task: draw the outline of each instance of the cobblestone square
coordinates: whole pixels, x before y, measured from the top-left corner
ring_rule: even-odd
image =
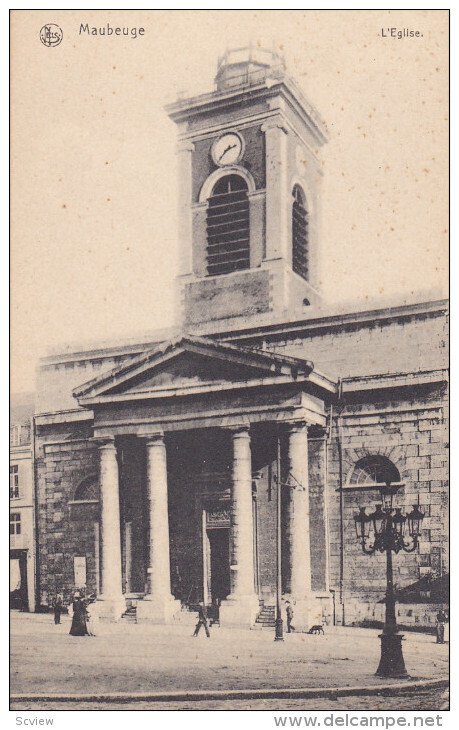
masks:
[[[55,627],[51,615],[13,614],[11,628],[12,669],[11,676],[11,690],[13,695],[41,694],[45,695],[64,694],[71,696],[111,693],[157,693],[197,691],[223,691],[227,690],[346,687],[375,687],[382,684],[396,686],[400,680],[382,680],[374,675],[379,659],[378,630],[339,628],[318,637],[300,633],[286,635],[284,643],[274,642],[272,631],[231,630],[213,627],[210,640],[203,634],[196,638],[192,638],[192,626],[145,627],[134,624],[99,625],[96,637],[75,637],[68,635],[69,619],[65,615],[61,625]],[[435,644],[434,636],[410,633],[405,635],[404,652],[406,664],[412,681],[447,678],[448,670],[448,646]],[[382,699],[370,696],[359,699],[359,707],[375,708]],[[307,701],[321,709],[328,700],[323,699]],[[289,701],[277,700],[278,709],[290,708]],[[204,709],[213,709],[226,703],[211,701]],[[339,706],[348,703],[352,710],[351,698],[339,698]],[[416,700],[412,695],[408,700],[412,710]],[[403,709],[403,700],[399,697],[398,709]],[[40,703],[33,703],[35,709],[40,709]]]

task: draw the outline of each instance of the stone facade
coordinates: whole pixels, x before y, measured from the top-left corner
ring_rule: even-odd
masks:
[[[368,620],[384,597],[385,577],[383,555],[364,556],[355,538],[354,512],[377,503],[379,478],[363,468],[367,463],[385,464],[399,488],[398,505],[406,509],[419,502],[425,514],[419,550],[395,556],[395,581],[401,589],[429,573],[438,577],[448,572],[447,519],[447,335],[446,302],[438,301],[335,311],[322,303],[317,289],[320,216],[319,146],[326,141],[326,130],[315,111],[276,66],[274,83],[262,63],[251,81],[250,96],[221,68],[217,93],[178,102],[167,110],[179,127],[180,270],[177,281],[181,310],[181,327],[175,335],[151,335],[142,342],[66,352],[44,358],[39,369],[35,434],[38,511],[39,602],[46,605],[57,590],[68,595],[81,586],[98,596],[101,617],[119,619],[125,602],[136,603],[138,620],[163,622],[177,619],[181,609],[200,600],[221,603],[221,620],[228,625],[252,625],[261,602],[273,606],[276,592],[277,468],[280,448],[282,592],[296,602],[296,625],[300,628],[322,621],[348,624]],[[241,175],[247,183],[250,218],[250,267],[216,276],[206,276],[206,198],[223,175]],[[292,270],[292,187],[300,183],[308,201],[310,275],[307,281]],[[212,146],[227,129],[240,132],[246,144],[237,163],[219,170],[212,158]]]
[[[447,521],[447,413],[444,332],[444,304],[438,302],[435,317],[429,304],[429,315],[408,307],[392,313],[393,323],[387,321],[390,311],[373,312],[373,327],[352,323],[352,355],[343,371],[354,375],[342,379],[338,392],[327,402],[325,427],[309,433],[309,481],[312,591],[333,597],[335,621],[360,621],[364,604],[375,604],[383,598],[385,577],[383,556],[366,557],[356,542],[353,515],[362,503],[370,506],[378,501],[376,489],[358,490],[350,482],[357,461],[369,454],[383,454],[395,465],[405,486],[400,492],[399,505],[408,508],[419,499],[426,514],[419,552],[396,557],[396,583],[401,587],[414,582],[430,571],[434,577],[448,571],[448,541],[443,527]],[[97,446],[90,441],[94,424],[92,413],[66,411],[37,418],[37,469],[39,484],[40,596],[43,602],[62,584],[68,592],[74,589],[74,556],[86,555],[88,590],[97,591],[101,577],[96,578],[95,533],[99,507],[93,504],[72,504],[77,486],[99,471]],[[214,492],[224,506],[229,498],[231,471],[228,435],[213,429],[172,433],[167,438],[168,460],[171,584],[174,595],[184,601],[197,601],[202,591],[203,517],[204,501]],[[127,547],[126,526],[122,531],[123,584],[127,593],[142,594],[146,585],[148,517],[145,490],[145,448],[135,437],[125,437],[120,448],[122,464],[120,501],[123,525],[128,525],[129,538]],[[257,474],[254,495],[257,524],[257,580],[259,596],[268,602],[274,599],[276,569],[275,551],[276,429],[270,424],[252,428],[252,472]],[[430,343],[440,344],[427,352],[412,348],[411,368],[407,368],[409,353],[404,347],[394,348],[399,362],[391,365],[396,372],[409,371],[402,377],[389,372],[372,375],[369,359],[374,351],[373,328],[380,329],[377,317],[383,318],[387,340],[394,342],[397,332],[402,342],[408,327],[418,331],[426,321]],[[266,330],[238,332],[238,341],[275,351],[307,352],[316,346],[313,319],[303,322],[307,335],[296,332],[293,339],[287,330],[299,327],[299,323],[283,324],[282,348],[277,333],[272,339]],[[320,326],[318,340],[321,348],[326,337],[333,338],[337,323]],[[123,407],[123,423],[134,413],[128,404]],[[356,367],[365,360],[366,370],[358,378]],[[330,600],[324,612],[330,621],[333,611]],[[71,385],[75,370],[66,368]],[[66,424],[65,419],[85,418]],[[228,339],[234,342],[234,334],[227,333]],[[108,365],[114,361],[107,352]],[[284,563],[284,577],[289,575]]]

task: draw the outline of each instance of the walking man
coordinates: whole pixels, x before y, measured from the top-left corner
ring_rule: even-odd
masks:
[[[203,626],[207,637],[210,638],[210,634],[208,626],[208,620],[206,607],[203,601],[199,602],[198,617],[198,621],[195,628],[193,635],[195,637],[197,637],[200,630],[201,626]]]
[[[293,610],[292,606],[289,601],[286,601],[286,607],[287,629],[287,633],[290,633],[296,630],[292,623],[293,617]]]
[[[54,618],[54,622],[56,625],[61,623],[61,614],[63,607],[61,594],[57,594],[54,599],[53,604]]]

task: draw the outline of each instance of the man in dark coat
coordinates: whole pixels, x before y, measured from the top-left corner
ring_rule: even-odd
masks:
[[[287,629],[287,633],[291,633],[291,632],[295,631],[295,627],[292,625],[293,615],[293,610],[292,606],[289,601],[286,601],[286,607]]]
[[[57,594],[54,599],[53,603],[54,621],[55,625],[60,624],[61,620],[61,613],[63,608],[61,595]]]
[[[446,612],[442,609],[440,609],[436,617],[436,643],[443,644],[445,635],[445,625],[447,618]]]
[[[202,600],[199,604],[198,615],[198,619],[193,636],[197,637],[200,630],[201,626],[203,626],[207,637],[210,638],[210,634],[208,626],[208,620],[206,606]]]
[[[89,635],[86,620],[86,605],[79,593],[75,593],[73,604],[73,618],[69,634],[75,636],[84,636]]]

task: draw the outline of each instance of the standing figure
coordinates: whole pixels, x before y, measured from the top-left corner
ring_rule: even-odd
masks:
[[[95,602],[90,595],[85,603],[86,617],[86,623],[87,631],[88,635],[92,636],[96,636],[94,626],[94,614],[91,614],[90,604]]]
[[[54,599],[53,602],[54,622],[56,625],[61,623],[61,614],[63,607],[61,594],[57,594]]]
[[[294,614],[292,606],[288,600],[286,602],[286,607],[287,629],[287,633],[290,633],[296,630],[292,623],[293,618],[293,614]]]
[[[86,620],[86,606],[84,601],[83,601],[80,593],[75,593],[73,603],[73,618],[69,634],[75,636],[82,636],[89,635]]]
[[[441,608],[436,617],[436,643],[440,644],[444,644],[445,628],[445,623],[447,619],[446,613]]]
[[[199,604],[198,615],[198,619],[193,636],[197,637],[202,625],[204,627],[207,637],[210,638],[210,634],[208,626],[208,620],[206,606],[202,600]]]

